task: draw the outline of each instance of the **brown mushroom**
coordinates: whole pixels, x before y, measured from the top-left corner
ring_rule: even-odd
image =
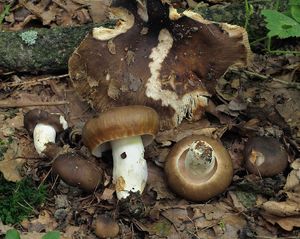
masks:
[[[213,93],[216,81],[227,71],[228,67],[234,65],[243,66],[248,64],[251,54],[246,31],[242,27],[221,23],[216,23],[205,20],[199,15],[190,11],[185,11],[174,20],[170,19],[168,14],[159,0],[148,0],[147,5],[148,14],[138,14],[134,5],[134,1],[123,1],[125,8],[111,8],[111,14],[117,23],[115,28],[107,28],[103,26],[95,29],[81,43],[69,59],[69,72],[71,80],[77,92],[99,112],[103,112],[112,107],[127,105],[145,105],[154,108],[161,117],[160,128],[165,129],[176,127],[185,118],[189,120],[198,120],[202,116],[208,101],[208,97]]]
[[[245,168],[251,173],[264,177],[273,176],[280,173],[284,171],[288,164],[288,155],[283,146],[279,141],[274,138],[266,137],[254,137],[249,139],[245,146],[244,152],[245,162]]]
[[[214,139],[205,136],[197,135],[193,135],[184,138],[175,144],[167,157],[167,160],[165,166],[165,171],[168,183],[172,190],[181,196],[189,200],[196,201],[205,201],[223,192],[231,183],[233,175],[233,169],[231,159],[227,151],[222,144]]]
[[[66,153],[58,156],[54,161],[52,167],[53,171],[59,175],[64,182],[71,186],[75,186],[80,188],[87,192],[91,192],[96,190],[101,183],[103,179],[103,173],[102,169],[98,167],[93,163],[87,160],[82,159],[78,154],[74,153]]]
[[[115,237],[119,234],[120,228],[118,223],[113,219],[109,216],[105,214],[106,215],[102,215],[98,216],[94,224],[95,230],[95,234],[100,238],[111,238]]]
[[[131,106],[126,106],[113,108],[100,114],[95,118],[90,119],[84,126],[82,134],[83,143],[89,148],[93,155],[100,157],[102,152],[111,148],[114,162],[113,175],[113,179],[116,186],[117,195],[119,199],[127,197],[130,192],[142,192],[146,184],[147,178],[147,165],[144,156],[144,147],[150,144],[158,130],[159,124],[159,118],[156,112],[151,108],[144,106],[133,105]]]
[[[55,143],[56,134],[66,129],[67,129],[68,125],[64,117],[59,114],[49,113],[46,111],[38,109],[34,109],[26,113],[24,117],[24,126],[33,138],[35,147],[38,153],[42,156],[44,155],[43,152],[45,150],[48,143]]]

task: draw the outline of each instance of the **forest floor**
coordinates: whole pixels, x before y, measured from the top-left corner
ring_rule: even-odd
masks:
[[[216,87],[216,94],[213,98],[217,104],[217,109],[224,117],[217,118],[209,114],[197,122],[183,122],[177,129],[159,132],[154,143],[146,149],[149,177],[142,199],[143,216],[135,218],[120,209],[112,180],[112,161],[108,159],[99,160],[90,155],[87,149],[80,141],[80,130],[85,122],[96,114],[76,93],[69,80],[67,72],[63,72],[59,75],[32,75],[12,71],[0,74],[0,170],[2,174],[0,181],[0,238],[4,236],[7,230],[14,228],[21,232],[21,238],[39,239],[49,231],[61,231],[61,238],[97,238],[94,233],[93,222],[98,215],[107,214],[116,219],[120,227],[119,238],[300,238],[300,77],[300,58],[291,54],[275,55],[262,51],[254,53],[253,64],[245,69],[230,69],[219,81]],[[221,139],[231,155],[234,168],[234,176],[230,187],[223,193],[204,203],[195,203],[182,199],[171,191],[166,182],[163,168],[165,157],[175,143],[184,137],[193,133],[204,134]],[[105,175],[104,185],[92,194],[83,193],[80,189],[68,186],[51,172],[51,161],[40,157],[35,150],[32,139],[28,134],[23,125],[24,114],[34,107],[63,114],[69,123],[70,129],[58,138],[60,145],[66,144],[79,151],[104,169]],[[83,0],[66,1],[56,0],[51,3],[46,1],[20,1],[13,4],[2,23],[7,30],[19,30],[31,26],[41,26],[46,27],[84,24],[103,17],[102,8],[96,9],[98,5],[88,7]],[[245,171],[243,151],[245,143],[253,136],[268,136],[276,138],[281,142],[289,156],[289,165],[284,172],[269,178],[261,178]],[[20,193],[20,187],[31,185],[38,187],[34,189],[27,188],[20,197],[11,195]],[[0,12],[5,10],[5,4],[0,2]],[[18,220],[20,212],[27,216]],[[30,179],[31,183],[21,184],[26,179]],[[31,193],[41,197],[36,199]],[[8,197],[9,201],[2,199]]]

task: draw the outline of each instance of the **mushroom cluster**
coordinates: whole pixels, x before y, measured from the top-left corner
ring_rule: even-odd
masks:
[[[105,150],[112,149],[113,161],[113,180],[116,185],[116,191],[118,199],[126,198],[131,192],[137,192],[142,193],[146,184],[148,175],[146,162],[144,158],[144,147],[150,144],[158,131],[159,123],[159,118],[155,110],[149,107],[136,105],[130,106],[116,107],[98,115],[98,116],[87,121],[83,129],[82,138],[84,143],[95,156],[100,157]]]
[[[233,174],[233,169],[231,159],[227,151],[221,143],[214,139],[200,135],[193,135],[184,138],[175,144],[167,157],[167,160],[165,166],[165,171],[168,183],[173,191],[185,198],[194,201],[205,201],[223,192],[228,187],[232,180]]]
[[[231,66],[245,66],[250,62],[251,54],[246,32],[244,28],[223,23],[209,22],[196,13],[187,10],[179,14],[167,9],[160,0],[139,1],[137,10],[134,1],[120,1],[120,6],[110,8],[110,18],[116,22],[115,27],[103,27],[95,28],[82,42],[69,59],[69,75],[76,90],[99,114],[113,107],[129,105],[144,105],[153,108],[160,116],[160,129],[166,129],[174,128],[179,125],[183,119],[194,121],[202,117],[208,103],[208,98],[214,91],[215,83],[227,70]]]
[[[61,177],[63,181],[72,186],[76,186],[88,192],[95,190],[99,186],[102,181],[103,172],[96,164],[84,159],[75,152],[63,152],[62,148],[56,144],[56,135],[69,127],[68,124],[63,116],[59,114],[49,113],[46,111],[38,109],[34,109],[27,112],[24,116],[24,126],[32,137],[33,135],[34,145],[36,150],[40,156],[49,158],[55,161],[52,164],[53,171]]]

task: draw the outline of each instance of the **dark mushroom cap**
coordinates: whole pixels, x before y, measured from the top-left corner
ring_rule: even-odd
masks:
[[[117,107],[111,109],[105,112],[101,113],[96,117],[88,120],[84,127],[82,132],[82,136],[83,142],[95,156],[101,156],[101,152],[109,149],[110,147],[109,141],[120,139],[132,136],[141,136],[144,146],[146,146],[150,144],[158,131],[159,127],[159,117],[156,112],[156,111],[149,107],[136,105],[127,106]]]
[[[71,186],[76,186],[82,189],[87,192],[91,192],[97,189],[102,183],[103,177],[103,173],[102,169],[95,164],[87,160],[81,158],[78,154],[72,153],[67,153],[58,156],[55,160],[52,166],[54,172],[58,174],[64,182]]]
[[[200,135],[193,135],[184,138],[175,144],[167,157],[165,167],[165,171],[168,183],[172,190],[184,198],[194,201],[205,201],[223,192],[231,183],[233,175],[233,169],[231,159],[228,152],[221,143],[214,139]],[[204,142],[208,144],[212,149],[216,158],[214,169],[207,175],[202,176],[200,175],[195,176],[191,174],[185,166],[185,157],[191,145],[196,141]]]
[[[32,136],[34,129],[35,128],[37,124],[41,123],[45,124],[50,125],[54,128],[57,133],[58,133],[64,130],[62,122],[60,120],[61,115],[57,114],[51,114],[46,111],[39,109],[35,109],[28,111],[24,116],[24,126],[31,136]]]
[[[207,103],[207,97],[214,92],[216,82],[227,70],[232,65],[244,66],[248,64],[251,54],[246,31],[242,27],[208,21],[191,11],[185,11],[179,19],[175,21],[171,20],[159,0],[147,1],[149,21],[145,23],[135,11],[135,1],[121,1],[127,4],[126,8],[114,8],[113,13],[119,15],[114,19],[120,19],[116,25],[118,35],[112,33],[110,40],[107,36],[112,29],[104,32],[104,26],[100,30],[103,34],[99,34],[100,38],[94,35],[99,29],[95,30],[85,38],[69,59],[69,74],[76,91],[100,113],[112,107],[124,105],[145,105],[154,108],[161,117],[160,128],[169,129],[178,126],[184,118],[195,121],[202,117]],[[121,28],[125,31],[120,31],[121,25],[127,25]]]
[[[255,137],[250,139],[249,139],[245,146],[244,152],[245,162],[245,168],[251,173],[265,177],[272,176],[284,171],[288,164],[288,155],[284,147],[277,139],[268,137]]]
[[[119,234],[120,228],[117,222],[109,216],[107,215],[102,215],[98,216],[94,224],[95,229],[95,233],[98,237],[103,238],[111,238],[115,237]]]

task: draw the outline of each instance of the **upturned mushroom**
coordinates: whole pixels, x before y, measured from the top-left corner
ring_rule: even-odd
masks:
[[[179,125],[183,119],[195,121],[202,117],[208,103],[210,95],[214,93],[215,83],[227,70],[231,66],[246,66],[250,61],[251,53],[246,32],[244,28],[223,23],[209,22],[196,13],[188,10],[176,15],[173,12],[170,20],[168,11],[160,0],[149,0],[147,1],[139,1],[138,10],[135,5],[135,1],[121,1],[121,7],[110,8],[110,16],[116,23],[114,28],[102,26],[93,30],[82,42],[69,59],[69,74],[76,91],[98,112],[103,112],[112,107],[127,105],[144,105],[154,108],[160,116],[160,129],[166,129],[174,128]]]
[[[193,201],[205,201],[223,192],[231,183],[233,175],[233,169],[231,159],[227,151],[221,143],[214,139],[205,136],[197,135],[193,135],[184,138],[175,144],[168,155],[166,161],[165,168],[168,184],[174,192],[186,199]]]
[[[144,147],[150,144],[158,131],[159,123],[159,117],[154,109],[144,106],[133,105],[131,106],[126,106],[113,108],[100,114],[95,118],[88,120],[83,129],[82,134],[83,142],[95,156],[100,157],[103,151],[105,151],[111,148],[113,157],[113,180],[116,185],[116,191],[118,199],[126,198],[130,192],[137,192],[142,193],[146,184],[148,175],[146,162],[144,158]]]
[[[44,156],[43,150],[45,150],[48,143],[55,143],[56,135],[64,130],[68,128],[68,123],[62,115],[53,113],[49,113],[46,111],[38,109],[33,109],[35,110],[31,110],[24,115],[24,126],[32,137],[34,141],[34,145],[36,150],[40,156]]]
[[[244,152],[245,162],[245,168],[251,173],[264,177],[269,177],[274,176],[284,171],[288,164],[288,155],[284,147],[279,141],[274,138],[268,137],[254,137],[249,139],[245,146]]]

